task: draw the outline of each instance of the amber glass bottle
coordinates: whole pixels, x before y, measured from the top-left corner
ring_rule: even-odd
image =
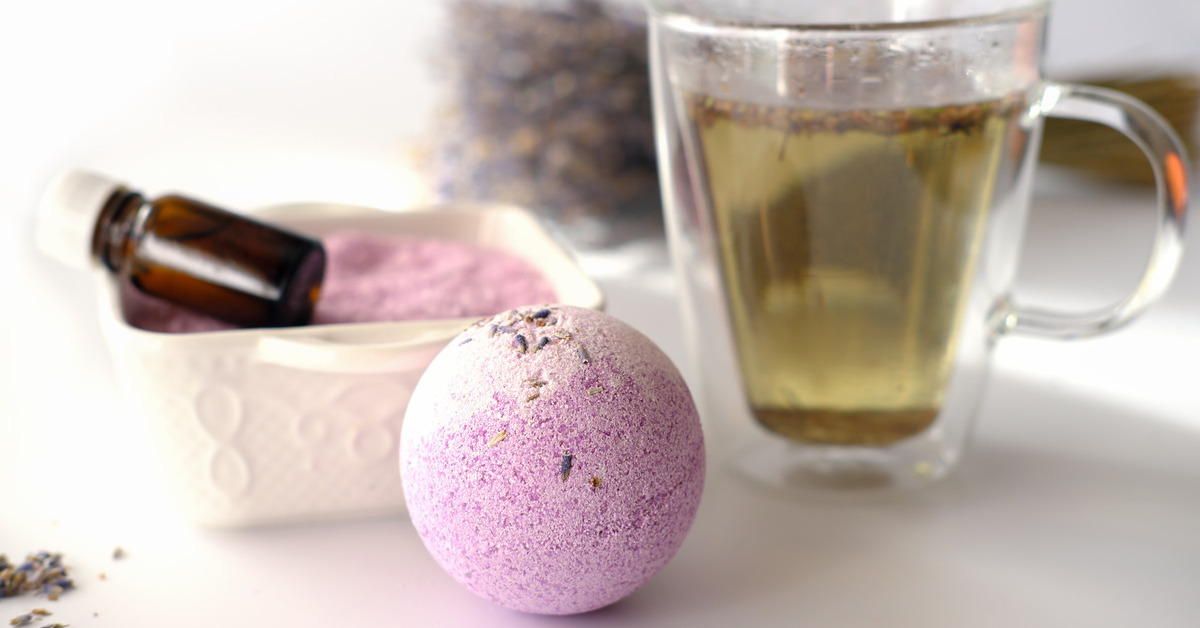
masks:
[[[147,200],[140,192],[90,173],[69,172],[53,182],[43,203],[39,227],[39,245],[58,258],[77,263],[84,253],[91,265],[100,264],[143,292],[244,327],[291,326],[309,323],[324,275],[326,253],[316,240],[185,197],[172,195]]]

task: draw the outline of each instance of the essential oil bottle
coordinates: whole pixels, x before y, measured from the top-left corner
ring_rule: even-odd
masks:
[[[39,211],[37,241],[41,251],[78,268],[102,266],[142,292],[243,327],[273,327],[302,325],[310,322],[324,275],[326,255],[321,243],[313,239],[177,194],[148,199],[141,192],[93,173],[70,170],[50,182]]]

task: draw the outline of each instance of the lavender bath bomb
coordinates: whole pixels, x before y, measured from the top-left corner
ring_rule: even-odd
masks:
[[[639,332],[606,314],[574,306],[525,307],[481,321],[454,339],[431,363],[413,392],[403,424],[400,465],[410,517],[427,548],[449,574],[475,593],[514,610],[547,614],[580,613],[606,606],[632,593],[660,570],[677,551],[694,519],[703,488],[705,457],[703,438],[696,408],[681,376],[665,354]]]

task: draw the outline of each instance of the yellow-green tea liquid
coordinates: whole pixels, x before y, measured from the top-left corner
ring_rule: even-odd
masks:
[[[926,430],[940,410],[1002,153],[1016,109],[1009,100],[920,110],[818,111],[727,102],[700,95],[687,96],[689,129],[701,156],[707,206],[712,210],[744,387],[757,420],[778,434],[809,443],[875,446],[896,442]]]

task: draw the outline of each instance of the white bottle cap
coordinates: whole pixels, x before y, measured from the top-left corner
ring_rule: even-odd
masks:
[[[57,176],[49,183],[40,201],[36,221],[36,245],[42,253],[75,268],[85,270],[92,268],[97,263],[92,254],[92,247],[97,218],[108,200],[121,184],[96,174],[80,171],[67,171]]]

